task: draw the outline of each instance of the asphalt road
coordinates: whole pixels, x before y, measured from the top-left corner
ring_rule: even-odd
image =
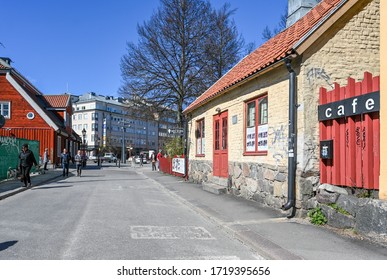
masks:
[[[226,232],[223,228],[200,215],[170,192],[142,173],[129,168],[123,169],[107,165],[102,169],[85,169],[81,178],[73,175],[51,183],[35,187],[19,194],[0,201],[0,259],[44,260],[51,259],[100,260],[118,259],[137,260],[180,259],[184,260],[201,259],[231,260],[235,259],[254,260],[262,257]]]

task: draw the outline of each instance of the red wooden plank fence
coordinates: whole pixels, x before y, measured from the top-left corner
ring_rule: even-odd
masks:
[[[333,139],[333,159],[320,159],[320,179],[321,183],[327,183],[335,185],[379,190],[380,159],[380,127],[379,112],[371,112],[358,115],[348,116],[332,119],[320,121],[320,141]],[[356,83],[354,79],[349,78],[346,86],[341,87],[335,82],[333,90],[328,91],[324,88],[320,88],[319,99],[320,105],[328,104],[334,102],[379,91],[380,89],[380,76],[372,77],[371,73],[365,72],[363,81]],[[357,106],[354,100],[352,105]]]
[[[160,164],[159,168],[162,172],[173,175],[179,177],[183,177],[186,175],[176,172],[175,173],[172,169],[172,159],[174,158],[168,157],[163,157],[161,158],[160,159]],[[184,155],[183,155],[179,158],[184,158]],[[188,159],[185,159],[185,164],[187,160]],[[186,168],[188,168],[187,164],[186,163]],[[186,174],[188,174],[188,171],[186,171]],[[177,158],[177,156],[173,157],[176,158]]]

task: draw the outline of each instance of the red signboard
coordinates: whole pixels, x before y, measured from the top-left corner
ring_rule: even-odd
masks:
[[[332,158],[320,159],[320,183],[327,183],[335,185],[379,190],[380,158],[380,129],[379,112],[374,109],[378,108],[380,84],[380,76],[372,77],[372,74],[365,72],[363,81],[357,82],[350,77],[346,86],[342,87],[335,83],[333,90],[328,91],[324,88],[320,88],[320,135],[320,141],[333,140],[333,154]],[[364,109],[359,111],[358,115],[349,115],[344,113],[344,108],[350,108],[354,113],[360,101]],[[336,109],[339,112],[335,115],[331,112]],[[332,115],[336,118],[326,119]]]

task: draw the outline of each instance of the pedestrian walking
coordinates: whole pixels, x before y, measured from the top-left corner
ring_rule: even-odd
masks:
[[[142,153],[141,152],[139,158],[140,156],[140,166],[144,166],[143,165],[144,154]]]
[[[160,170],[160,160],[163,156],[161,152],[161,151],[160,149],[157,155],[157,166],[159,172]]]
[[[62,152],[60,159],[61,157],[61,161],[63,172],[63,177],[67,176],[68,178],[69,166],[71,158],[70,154],[67,151],[67,149],[63,149],[63,154]]]
[[[151,156],[150,160],[151,158],[152,167],[152,171],[156,171],[156,157],[155,153],[152,153]]]
[[[45,148],[44,154],[43,156],[44,170],[48,170],[47,167],[47,165],[49,161],[49,157],[48,148]]]
[[[77,176],[81,177],[82,170],[84,159],[83,155],[81,154],[81,150],[78,150],[77,156],[76,154],[74,158],[76,164],[77,172]]]
[[[22,150],[19,154],[19,168],[21,172],[21,180],[24,184],[21,186],[26,187],[31,187],[31,183],[30,172],[33,165],[37,166],[38,165],[34,155],[32,151],[28,149],[28,144],[23,144],[22,146]]]

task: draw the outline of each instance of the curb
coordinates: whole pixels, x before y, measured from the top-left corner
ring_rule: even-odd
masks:
[[[14,190],[9,191],[4,194],[0,194],[0,200],[2,200],[9,197],[25,191],[34,187],[44,184],[53,180],[61,176],[61,174],[56,175],[56,176],[44,179],[43,180],[38,182],[37,184],[30,187],[19,187]],[[41,176],[40,174],[39,176]]]

